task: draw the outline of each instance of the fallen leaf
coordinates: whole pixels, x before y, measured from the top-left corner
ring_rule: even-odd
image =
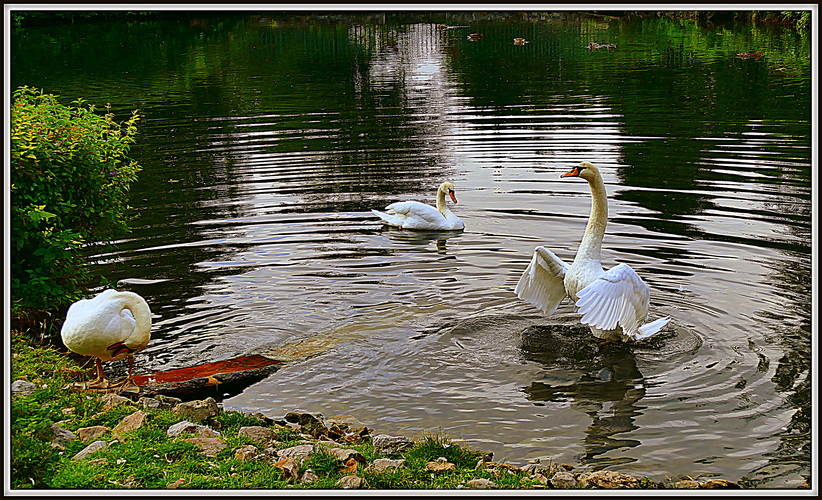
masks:
[[[344,466],[341,470],[341,472],[348,473],[352,473],[356,471],[358,467],[358,463],[356,459],[352,458],[350,458],[344,462]]]

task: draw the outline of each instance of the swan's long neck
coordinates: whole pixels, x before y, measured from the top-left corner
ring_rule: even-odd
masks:
[[[589,218],[584,235],[578,250],[575,261],[583,259],[600,262],[601,258],[601,248],[608,217],[607,195],[602,177],[598,176],[589,181],[592,197],[592,205]]]
[[[442,190],[438,190],[437,192],[436,207],[438,211],[444,215],[447,215],[450,211],[447,205],[446,200],[446,193]]]
[[[145,301],[135,294],[131,292],[119,292],[118,297],[123,308],[129,309],[136,323],[136,331],[150,338],[151,320],[151,311]]]

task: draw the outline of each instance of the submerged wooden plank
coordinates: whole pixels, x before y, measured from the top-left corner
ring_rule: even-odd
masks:
[[[259,355],[250,355],[237,358],[207,363],[194,366],[147,374],[134,375],[133,379],[139,390],[132,390],[128,388],[86,389],[95,392],[116,392],[149,396],[160,394],[170,394],[190,392],[217,385],[246,381],[263,377],[277,368],[282,361],[269,358]]]
[[[244,381],[263,377],[275,369],[281,361],[258,355],[251,355],[238,358],[208,363],[191,367],[135,376],[135,383],[140,387],[139,394],[147,396],[159,394],[172,394],[196,391],[207,387]]]
[[[199,378],[208,378],[217,375],[223,375],[228,376],[232,374],[236,375],[253,370],[257,370],[281,363],[280,361],[257,355],[251,355],[232,359],[208,363],[195,366],[148,374],[134,375],[134,381],[139,386],[161,385],[172,383],[179,383]]]

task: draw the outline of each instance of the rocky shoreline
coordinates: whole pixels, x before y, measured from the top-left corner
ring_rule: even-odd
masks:
[[[115,394],[99,395],[104,411],[120,406],[134,408],[112,428],[102,425],[85,426],[71,431],[65,428],[66,422],[58,422],[50,425],[52,447],[62,451],[67,444],[77,440],[88,444],[71,458],[75,461],[83,460],[98,464],[106,464],[109,460],[103,452],[130,439],[129,434],[151,423],[151,411],[171,411],[177,421],[163,430],[168,438],[193,444],[203,457],[210,460],[229,456],[240,462],[261,462],[279,470],[292,488],[309,487],[320,479],[318,472],[303,466],[308,459],[319,454],[332,457],[338,472],[344,473],[334,484],[333,488],[348,489],[372,488],[368,478],[410,467],[403,455],[419,444],[420,440],[407,437],[375,433],[374,429],[364,426],[355,426],[353,417],[334,417],[327,419],[318,414],[292,412],[279,419],[273,419],[260,413],[243,415],[257,424],[240,426],[234,437],[250,443],[236,446],[226,454],[229,436],[222,433],[216,417],[225,410],[212,397],[187,402],[168,396],[130,398]],[[579,472],[574,465],[533,462],[521,466],[493,461],[492,454],[477,453],[478,459],[473,469],[479,477],[466,476],[455,489],[496,489],[501,478],[507,479],[505,488],[511,488],[511,479],[518,479],[518,489],[621,489],[630,488],[653,489],[738,489],[741,485],[724,479],[670,481],[668,485],[612,471]],[[458,467],[443,456],[423,463],[422,469],[432,477],[453,473]],[[38,390],[36,385],[19,379],[12,384],[12,398]],[[369,460],[354,447],[369,444],[374,448]],[[165,485],[167,489],[186,488],[186,480],[178,479]],[[298,442],[283,443],[280,439],[284,432],[291,436],[298,436]]]

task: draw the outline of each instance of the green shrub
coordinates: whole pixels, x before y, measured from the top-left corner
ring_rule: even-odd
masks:
[[[137,111],[123,123],[116,123],[108,105],[104,115],[97,114],[93,105],[84,106],[82,100],[73,101],[72,106],[61,105],[55,96],[30,87],[20,87],[13,94],[11,114],[11,279],[14,310],[59,310],[81,297],[91,284],[92,277],[83,257],[90,245],[108,242],[127,233],[128,191],[140,168],[137,163],[126,156],[136,134]]]

